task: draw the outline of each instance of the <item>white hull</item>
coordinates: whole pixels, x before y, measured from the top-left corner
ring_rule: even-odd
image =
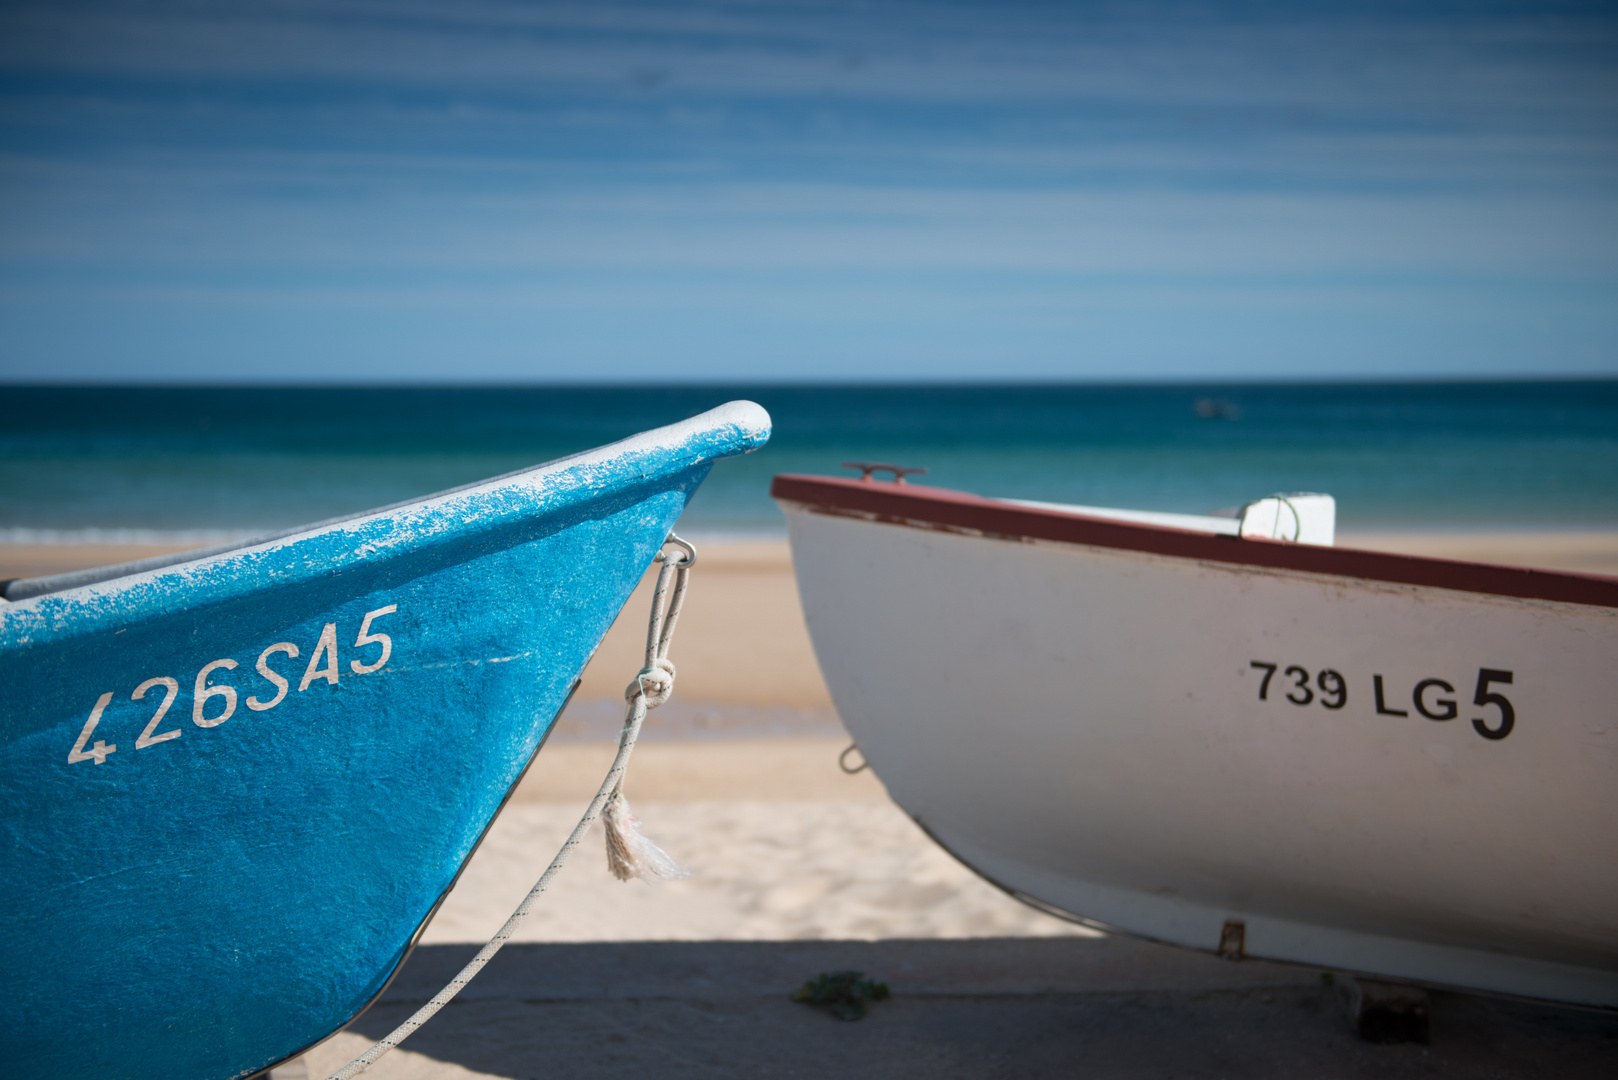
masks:
[[[843,720],[894,799],[963,862],[1003,888],[1070,917],[1178,945],[1537,998],[1618,1007],[1618,612],[1609,607],[1501,596],[1077,544],[991,536],[823,511],[784,501],[798,582],[818,658]],[[1511,702],[1516,724],[1505,738],[1485,738],[1472,719],[1498,734],[1501,708],[1472,703],[1483,670],[1513,673],[1482,688]],[[1429,679],[1421,704],[1450,720],[1426,720],[1411,701],[1416,684]],[[1289,665],[1308,672],[1310,703],[1289,703],[1304,696]],[[1261,702],[1259,662],[1278,665]],[[1373,677],[1382,676],[1383,712],[1378,712]]]

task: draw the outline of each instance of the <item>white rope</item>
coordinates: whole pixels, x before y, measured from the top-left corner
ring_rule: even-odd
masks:
[[[648,709],[664,703],[672,692],[675,670],[667,655],[696,553],[689,543],[671,534],[667,542],[685,549],[682,556],[658,555],[661,566],[653,595],[645,665],[624,691],[629,704],[617,754],[601,786],[580,821],[537,882],[497,933],[438,994],[371,1048],[327,1079],[351,1080],[412,1034],[462,990],[516,932],[593,822],[609,807],[607,819],[609,867],[618,878],[686,876],[669,857],[642,835],[621,794],[622,779]],[[671,576],[674,580],[673,595],[664,610]]]

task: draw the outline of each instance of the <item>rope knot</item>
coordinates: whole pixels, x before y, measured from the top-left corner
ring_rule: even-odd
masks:
[[[654,708],[668,700],[672,693],[676,671],[675,665],[668,659],[659,657],[638,673],[635,679],[625,689],[625,700],[632,702],[639,696],[644,695],[646,708]]]

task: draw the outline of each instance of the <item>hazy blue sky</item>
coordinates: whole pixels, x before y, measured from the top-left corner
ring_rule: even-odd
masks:
[[[1618,16],[1612,3],[580,3],[289,0],[281,3],[8,3],[0,13],[0,378],[46,380],[1036,379],[1618,374]]]

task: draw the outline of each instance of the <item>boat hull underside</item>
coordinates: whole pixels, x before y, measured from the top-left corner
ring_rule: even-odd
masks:
[[[958,857],[998,885],[1074,917],[1178,945],[1554,1000],[1618,1007],[1618,722],[1618,618],[1611,609],[1502,598],[1093,547],[986,537],[811,511],[785,504],[802,599],[819,660],[843,720],[896,801]],[[1505,698],[1515,720],[1502,739],[1503,706],[1483,694]]]

